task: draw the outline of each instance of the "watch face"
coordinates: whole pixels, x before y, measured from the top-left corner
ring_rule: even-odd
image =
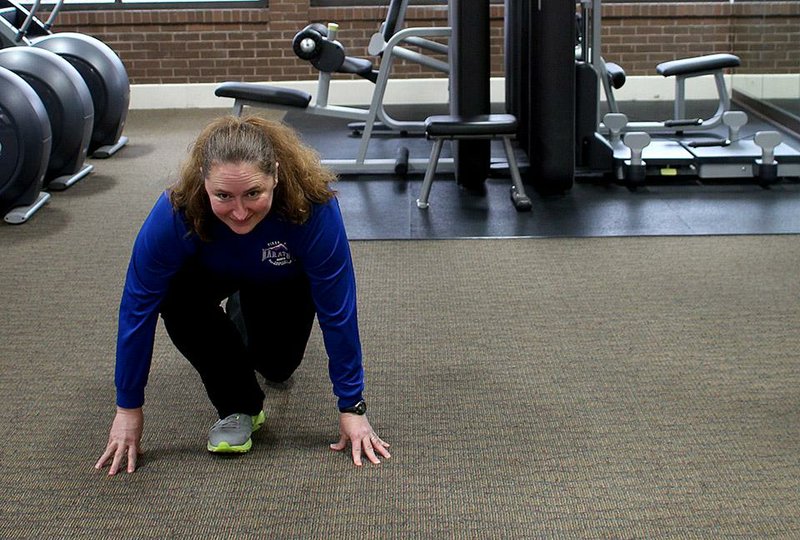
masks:
[[[363,414],[367,412],[367,402],[362,399],[362,400],[357,403],[351,407],[346,407],[343,409],[339,409],[340,412],[354,414]]]
[[[342,409],[341,408],[341,412],[354,414],[361,415],[365,414],[367,406],[366,406],[366,401],[362,400],[353,406]]]

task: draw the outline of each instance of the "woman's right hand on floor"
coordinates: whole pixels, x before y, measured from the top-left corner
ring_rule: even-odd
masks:
[[[112,424],[106,449],[95,465],[95,469],[101,469],[111,460],[109,475],[115,475],[122,467],[123,461],[127,461],[127,473],[135,472],[138,455],[142,453],[141,446],[141,438],[143,427],[143,413],[142,408],[128,409],[117,407],[117,412]]]

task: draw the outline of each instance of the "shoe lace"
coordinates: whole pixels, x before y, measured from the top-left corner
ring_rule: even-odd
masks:
[[[240,415],[231,415],[227,417],[217,421],[214,427],[217,428],[238,428],[240,421]]]

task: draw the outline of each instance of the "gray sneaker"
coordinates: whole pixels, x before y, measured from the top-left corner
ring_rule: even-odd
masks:
[[[209,452],[222,453],[244,453],[249,451],[252,446],[251,434],[262,426],[265,420],[263,409],[256,417],[240,413],[233,414],[216,422],[211,428],[209,432],[207,448]]]

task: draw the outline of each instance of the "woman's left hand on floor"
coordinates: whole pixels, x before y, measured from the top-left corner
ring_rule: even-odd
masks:
[[[379,455],[389,459],[391,456],[388,450],[390,445],[381,439],[371,426],[366,416],[342,412],[339,416],[339,424],[340,438],[338,442],[330,445],[331,450],[340,451],[345,450],[349,442],[352,449],[352,456],[355,466],[362,466],[362,453],[374,464],[380,464]]]

